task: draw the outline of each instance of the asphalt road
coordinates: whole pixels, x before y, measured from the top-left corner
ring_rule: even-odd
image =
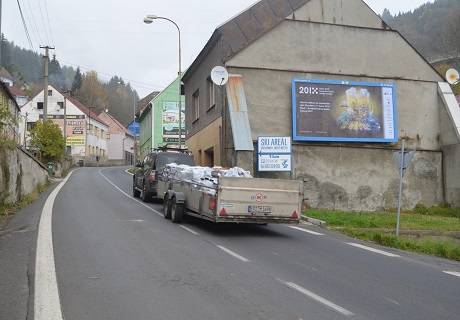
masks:
[[[144,204],[130,197],[132,177],[119,168],[100,169],[84,168],[76,171],[58,194],[54,204],[52,229],[57,280],[63,315],[66,320],[122,319],[197,320],[274,319],[311,320],[332,319],[460,319],[460,277],[443,271],[460,272],[460,264],[440,259],[404,253],[399,251],[373,246],[378,252],[369,251],[368,244],[310,226],[301,226],[300,230],[281,225],[257,226],[233,225],[217,225],[189,218],[181,225],[176,225],[160,216],[161,204]]]

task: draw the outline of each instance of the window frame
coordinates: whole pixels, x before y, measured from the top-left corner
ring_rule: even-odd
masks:
[[[193,93],[192,97],[192,101],[193,111],[192,115],[193,115],[192,123],[194,123],[198,121],[200,117],[200,90],[198,89]]]

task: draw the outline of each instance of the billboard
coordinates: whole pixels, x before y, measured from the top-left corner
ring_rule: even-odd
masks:
[[[356,142],[367,142],[390,143],[398,141],[395,85],[387,83],[361,82],[356,82],[329,80],[293,80],[292,86],[293,104],[293,141]]]
[[[68,146],[85,146],[85,134],[86,136],[85,127],[85,115],[67,115],[66,118],[67,122],[66,129],[66,135],[67,139],[66,144]],[[60,127],[62,132],[64,129],[64,115],[48,115],[47,118],[50,119]],[[43,115],[40,115],[40,118],[43,118]]]
[[[178,143],[179,137],[179,108],[177,102],[164,102],[163,105],[162,126],[163,134],[163,141],[166,143]],[[185,128],[185,115],[182,111],[182,136],[185,141],[185,134],[184,136]]]

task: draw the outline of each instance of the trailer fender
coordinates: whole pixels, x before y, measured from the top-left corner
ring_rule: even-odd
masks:
[[[173,194],[170,199],[174,197],[176,199],[176,203],[184,204],[186,200],[185,195],[181,192],[173,192]]]

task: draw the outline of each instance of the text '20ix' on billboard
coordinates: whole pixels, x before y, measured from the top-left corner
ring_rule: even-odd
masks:
[[[391,83],[359,82],[354,82],[330,80],[293,80],[293,140],[298,141],[360,142],[375,142],[386,143],[397,142],[396,99],[395,85]]]

